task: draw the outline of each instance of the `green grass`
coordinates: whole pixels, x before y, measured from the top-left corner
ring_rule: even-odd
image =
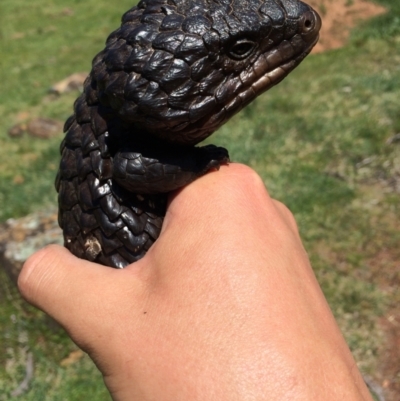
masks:
[[[31,307],[21,300],[14,285],[7,278],[4,271],[0,268],[0,401],[4,401],[12,399],[11,395],[25,377],[28,352],[32,353],[34,368],[34,375],[30,386],[30,390],[17,399],[27,401],[53,401],[57,400],[80,401],[87,398],[89,393],[93,400],[109,401],[110,397],[102,382],[101,376],[89,358],[85,355],[81,358],[66,364],[63,362],[76,348],[59,326],[42,313]]]
[[[92,57],[101,49],[108,34],[119,25],[121,14],[132,5],[132,1],[120,1],[118,7],[111,3],[92,1],[39,0],[34,2],[23,0],[1,0],[0,5],[0,144],[0,222],[12,217],[18,217],[56,202],[56,195],[53,184],[59,160],[59,146],[62,136],[46,141],[25,136],[21,138],[10,138],[7,134],[8,129],[15,124],[39,116],[64,120],[70,115],[77,92],[60,97],[49,95],[48,90],[52,84],[75,72],[89,71]],[[100,374],[87,356],[66,367],[59,365],[76,347],[59,327],[54,327],[43,314],[27,306],[20,298],[0,267],[0,401],[10,400],[12,392],[24,378],[27,350],[33,353],[35,372],[29,391],[21,396],[21,400],[77,400],[87,399],[88,395],[94,400],[109,400],[110,396],[105,389]]]
[[[391,178],[400,173],[400,144],[387,145],[386,140],[400,131],[400,3],[396,0],[380,0],[391,12],[364,24],[353,32],[352,40],[345,48],[309,57],[288,79],[256,101],[215,134],[209,141],[229,148],[233,160],[249,164],[259,172],[271,194],[287,204],[294,213],[318,278],[360,367],[366,372],[373,374],[382,337],[376,319],[400,300],[400,291],[385,292],[377,285],[382,281],[372,273],[383,248],[394,266],[400,258],[399,195],[391,189]],[[26,118],[40,116],[67,119],[77,92],[57,98],[47,94],[47,89],[55,82],[74,72],[89,70],[91,58],[101,48],[106,36],[118,23],[121,13],[132,4],[124,0],[117,6],[92,0],[81,1],[39,0],[33,3],[26,0],[2,0],[0,7],[0,77],[2,84],[0,97],[0,221],[22,215],[55,202],[53,183],[58,163],[58,147],[61,137],[46,141],[27,137],[10,139],[7,134],[8,128]],[[0,390],[0,401],[5,400],[23,378],[27,348],[33,353],[36,371],[30,389],[20,400],[81,400],[89,394],[96,400],[109,399],[98,372],[86,357],[65,368],[59,364],[75,347],[60,329],[52,326],[44,316],[22,302],[0,270]]]
[[[77,95],[73,93],[60,98],[49,95],[48,91],[52,84],[75,72],[90,71],[91,59],[102,47],[110,31],[118,26],[122,12],[132,6],[132,1],[121,1],[118,7],[103,2],[87,1],[69,1],[57,0],[29,2],[25,0],[2,0],[0,7],[0,75],[1,82],[0,101],[0,184],[0,221],[10,217],[21,216],[43,205],[55,202],[55,194],[51,187],[58,164],[58,145],[61,137],[48,141],[35,140],[26,136],[20,140],[11,139],[5,134],[9,128],[22,120],[40,116],[57,118],[63,121],[71,114],[73,101]]]

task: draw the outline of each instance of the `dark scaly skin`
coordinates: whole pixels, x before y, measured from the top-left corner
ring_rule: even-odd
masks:
[[[92,70],[84,85],[84,92],[75,102],[73,115],[65,124],[66,135],[61,147],[62,158],[56,184],[59,195],[59,222],[64,232],[65,246],[76,256],[119,269],[143,257],[159,235],[165,213],[168,192],[183,186],[209,171],[229,161],[227,150],[213,146],[195,147],[257,96],[278,83],[302,61],[316,43],[321,23],[318,16],[308,5],[295,0],[145,0],[123,15],[121,27],[109,36],[105,49],[94,58]]]

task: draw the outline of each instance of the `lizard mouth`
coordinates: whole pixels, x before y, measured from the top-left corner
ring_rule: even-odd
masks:
[[[237,94],[237,96],[229,103],[224,108],[227,113],[235,113],[246,106],[261,94],[279,83],[293,70],[298,66],[311,51],[319,39],[319,35],[317,35],[310,45],[302,52],[297,56],[273,68],[259,77],[251,86]]]
[[[197,122],[197,128],[194,136],[190,136],[185,126],[175,128],[175,132],[179,131],[187,133],[184,137],[179,136],[180,142],[185,144],[194,145],[203,140],[251,102],[258,96],[283,80],[292,70],[296,68],[311,51],[319,39],[319,35],[315,35],[312,39],[306,42],[302,39],[297,42],[286,43],[282,45],[282,48],[277,48],[267,56],[260,55],[265,58],[261,60],[259,68],[254,67],[252,72],[253,80],[239,90],[236,94],[232,93],[231,99],[225,104],[221,104],[220,108],[212,115]]]
[[[253,75],[255,79],[249,86],[245,86],[224,108],[226,113],[231,116],[247,105],[258,96],[283,80],[293,69],[297,67],[310,52],[319,40],[319,33],[321,26],[321,18],[312,8],[301,17],[301,31],[289,40],[284,40],[277,48],[273,50],[267,55],[260,55],[258,60],[253,64]]]

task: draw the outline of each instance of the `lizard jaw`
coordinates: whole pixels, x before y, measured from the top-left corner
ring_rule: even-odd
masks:
[[[223,109],[225,116],[229,115],[229,119],[234,114],[235,114],[254,100],[258,96],[283,80],[290,72],[296,68],[311,51],[318,41],[319,37],[318,35],[309,46],[301,53],[297,57],[289,59],[290,60],[273,68],[259,77],[251,86],[238,93],[236,97],[223,107]]]

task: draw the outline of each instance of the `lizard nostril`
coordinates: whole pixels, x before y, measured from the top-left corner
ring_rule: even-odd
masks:
[[[304,34],[306,34],[310,32],[314,29],[315,23],[315,19],[316,21],[315,15],[313,12],[309,11],[310,12],[307,12],[303,15],[301,27],[303,35]]]
[[[314,36],[314,34],[318,34],[319,31],[321,27],[321,20],[317,13],[313,11],[307,11],[302,17],[300,21],[300,25],[299,27],[302,35],[309,36]]]

